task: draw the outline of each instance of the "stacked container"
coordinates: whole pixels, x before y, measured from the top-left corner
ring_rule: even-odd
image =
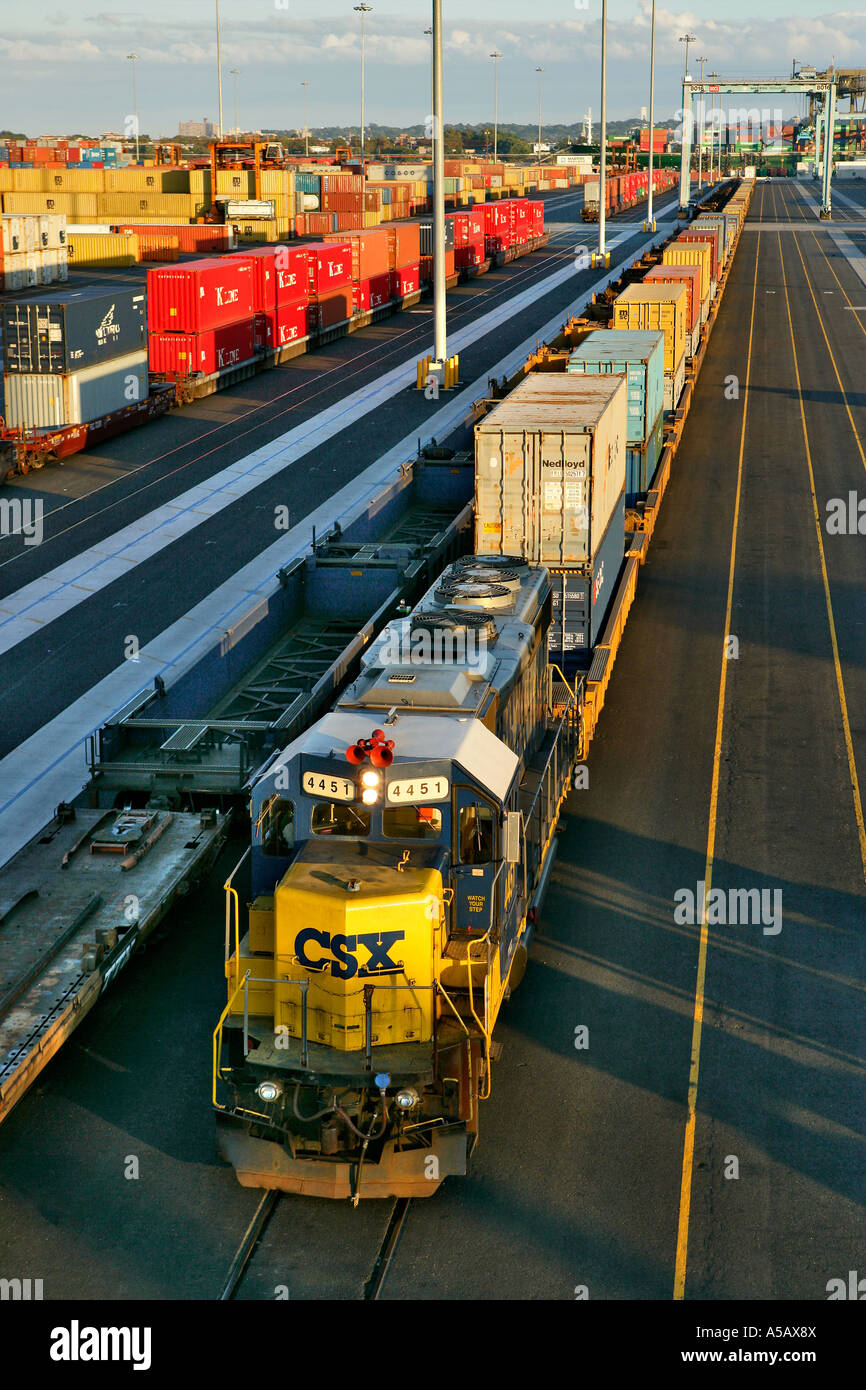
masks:
[[[665,350],[664,403],[665,410],[676,409],[685,379],[685,345],[687,310],[687,292],[685,286],[648,283],[644,280],[630,285],[614,300],[612,325],[615,330],[661,330],[664,334]]]
[[[120,287],[112,292],[101,288],[58,291],[2,304],[3,358],[5,377],[5,419],[13,427],[44,428],[83,424],[147,398],[149,388],[147,366],[147,332],[144,291]]]
[[[627,398],[625,506],[633,506],[645,497],[660,457],[663,435],[664,387],[664,337],[661,331],[612,331],[602,329],[591,332],[569,358],[566,372],[591,376],[620,373],[627,378]]]
[[[475,427],[475,548],[477,554],[512,554],[551,568],[554,587],[554,621],[549,633],[549,655],[568,675],[587,663],[602,626],[624,556],[625,459],[627,430],[627,388],[625,375],[586,376],[578,374],[533,373],[529,375]]]
[[[9,291],[23,290],[68,280],[66,217],[53,214],[21,214],[4,215],[0,227],[0,290]]]
[[[341,238],[337,241],[325,241],[309,244],[305,247],[308,257],[309,320],[310,329],[324,330],[350,320],[354,310],[353,279],[354,252],[350,240]]]
[[[254,337],[255,273],[251,258],[239,256],[206,258],[148,271],[148,319],[151,370],[172,379],[195,372],[209,375],[254,358]]]
[[[305,339],[309,334],[308,316],[309,274],[307,249],[276,246],[257,248],[245,254],[254,270],[254,339],[256,347],[271,351]]]
[[[696,265],[700,275],[700,323],[705,323],[709,313],[712,254],[710,243],[698,240],[684,240],[680,236],[664,249],[662,260],[663,266]]]
[[[383,228],[353,232],[343,235],[326,237],[325,241],[338,242],[349,247],[352,265],[352,292],[353,312],[360,313],[369,311],[389,302],[391,298],[391,245],[387,230]]]
[[[696,265],[661,265],[650,270],[645,277],[646,282],[676,284],[684,284],[687,292],[686,329],[685,353],[687,357],[693,357],[697,351],[700,339],[701,315],[701,274],[700,267]]]
[[[718,251],[719,245],[719,236],[716,228],[698,228],[693,224],[687,229],[680,233],[676,240],[687,245],[698,243],[707,245],[710,250],[710,280],[708,292],[711,301],[715,296],[716,287],[721,267]]]

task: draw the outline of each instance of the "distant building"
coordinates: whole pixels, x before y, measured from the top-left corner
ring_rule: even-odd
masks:
[[[538,143],[537,141],[533,143],[532,150],[534,154],[539,156],[551,153],[552,148],[549,143],[545,142]]]
[[[211,121],[204,119],[200,121],[182,121],[178,123],[178,136],[182,138],[203,139],[216,135],[216,128]]]

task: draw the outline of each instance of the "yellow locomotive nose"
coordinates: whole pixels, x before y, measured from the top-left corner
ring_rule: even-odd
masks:
[[[442,873],[432,868],[374,862],[375,856],[340,855],[337,845],[334,856],[322,855],[323,862],[308,862],[303,856],[291,866],[275,892],[275,974],[288,980],[275,986],[274,1028],[300,1038],[302,1030],[302,991],[297,982],[307,981],[307,1040],[350,1052],[365,1048],[368,1007],[372,1046],[427,1041],[432,1037],[435,939],[443,919]]]

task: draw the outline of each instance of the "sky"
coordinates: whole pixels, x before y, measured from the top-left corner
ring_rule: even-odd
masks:
[[[99,0],[0,1],[0,126],[31,134],[120,130],[133,108],[130,53],[137,53],[137,100],[142,132],[173,135],[179,120],[218,118],[215,0],[159,0],[100,8]],[[542,66],[543,119],[568,123],[599,111],[601,0],[445,0],[445,120],[474,123],[492,121],[494,100],[492,51],[499,49],[499,119],[506,123],[538,120],[538,66]],[[235,85],[240,127],[267,130],[304,126],[303,80],[308,82],[309,125],[356,125],[360,119],[360,17],[348,0],[220,0],[224,127],[233,127]],[[695,34],[689,62],[706,55],[707,67],[728,76],[786,76],[794,59],[818,65],[866,65],[866,9],[821,10],[821,0],[735,0],[679,8],[656,1],[656,114],[661,119],[677,111],[684,55],[680,34]],[[376,0],[366,20],[366,121],[394,125],[423,124],[429,114],[430,0]],[[608,0],[608,118],[635,117],[648,102],[650,0]],[[799,109],[788,101],[785,115]]]

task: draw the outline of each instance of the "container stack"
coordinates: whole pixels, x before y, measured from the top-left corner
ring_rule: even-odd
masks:
[[[710,299],[712,253],[709,243],[699,240],[684,240],[681,235],[664,249],[661,265],[668,267],[695,265],[699,271],[700,315],[700,323],[704,325],[708,316]]]
[[[306,248],[290,247],[261,247],[244,254],[254,269],[254,342],[256,348],[272,351],[306,339],[309,333],[308,314],[309,257]]]
[[[2,216],[2,231],[0,235],[0,290],[11,291],[35,288],[41,285],[65,282],[68,278],[66,217],[49,214],[11,214]]]
[[[210,375],[254,358],[256,274],[250,257],[239,256],[195,260],[167,268],[148,270],[148,350],[151,370],[171,380],[194,374]]]
[[[321,331],[349,321],[354,312],[353,268],[355,261],[355,250],[348,239],[307,244],[305,248],[308,258],[309,323],[311,330]]]
[[[691,358],[697,352],[700,340],[701,318],[701,273],[699,265],[663,265],[655,267],[646,274],[644,281],[654,283],[681,284],[685,285],[687,294],[685,348],[686,357]]]
[[[389,269],[391,280],[391,298],[399,301],[421,289],[421,232],[419,223],[407,222],[390,224],[383,229],[388,239],[389,249]]]
[[[625,376],[539,373],[530,374],[475,427],[475,549],[478,554],[513,554],[550,568],[553,584],[553,620],[548,637],[548,656],[568,675],[585,666],[602,628],[624,558],[625,473],[627,426],[627,385]]]
[[[685,381],[685,347],[687,312],[687,291],[685,285],[649,283],[645,280],[630,284],[614,301],[612,326],[614,330],[651,330],[663,332],[665,344],[664,408],[669,411],[676,409]]]
[[[663,440],[664,400],[664,334],[659,331],[622,331],[614,333],[604,328],[590,332],[568,359],[567,372],[592,376],[621,373],[627,379],[627,399],[625,505],[631,507],[644,500],[660,458]]]
[[[475,207],[471,212],[453,213],[455,265],[457,269],[471,268],[479,266],[486,260],[485,241],[485,227],[486,221],[483,208]]]
[[[54,428],[91,422],[146,398],[149,392],[145,292],[120,286],[111,292],[103,288],[57,291],[4,303],[0,308],[2,315],[6,423],[14,428]]]

